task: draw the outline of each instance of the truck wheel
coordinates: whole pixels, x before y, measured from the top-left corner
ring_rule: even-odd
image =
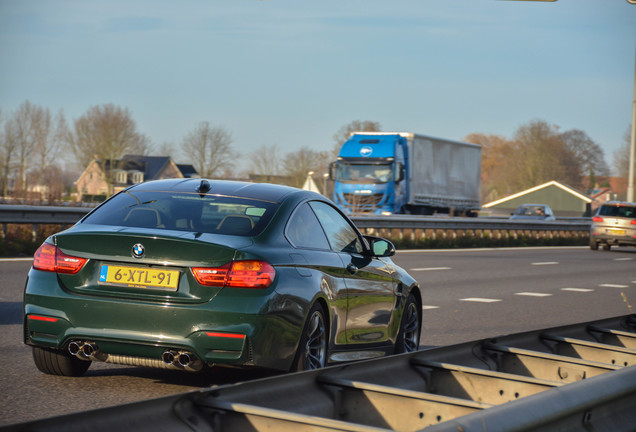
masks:
[[[412,352],[418,350],[419,346],[420,332],[420,315],[418,309],[417,303],[414,296],[410,294],[407,299],[404,309],[399,331],[395,346],[395,353],[399,353]]]
[[[52,375],[77,377],[83,375],[90,366],[92,361],[87,361],[81,360],[68,354],[63,351],[54,349],[33,346],[32,351],[34,362],[36,366],[41,372]]]
[[[610,251],[611,249],[611,245],[608,243],[603,243],[602,247],[604,251]]]
[[[327,328],[325,321],[323,310],[319,304],[315,304],[310,311],[302,333],[298,349],[291,370],[296,371],[312,370],[322,368],[326,365],[327,353]]]
[[[599,243],[592,239],[590,241],[590,249],[593,250],[598,250],[599,245],[597,244]]]

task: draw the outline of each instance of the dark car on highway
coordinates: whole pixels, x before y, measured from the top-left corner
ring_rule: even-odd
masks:
[[[610,250],[612,246],[636,246],[636,203],[612,201],[603,204],[599,207],[592,219],[592,224],[590,230],[590,249],[597,250],[600,246],[605,250]]]
[[[32,347],[35,364],[44,374],[82,376],[93,360],[128,365],[195,371],[214,365],[266,368],[287,371],[314,369],[335,363],[417,350],[419,344],[422,304],[420,289],[416,281],[390,259],[396,248],[387,240],[361,234],[352,223],[331,201],[316,193],[278,185],[192,179],[158,180],[134,185],[108,199],[71,228],[48,238],[37,251],[26,284],[24,299],[24,342]]]
[[[550,206],[543,204],[524,204],[517,207],[511,215],[510,220],[535,220],[552,221],[556,220],[556,219]]]

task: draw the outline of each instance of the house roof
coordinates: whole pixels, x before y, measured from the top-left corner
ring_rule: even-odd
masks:
[[[591,203],[592,199],[585,195],[584,195],[568,186],[567,186],[555,181],[551,181],[541,185],[528,189],[492,202],[483,205],[482,207],[487,208],[493,207],[515,199],[539,190],[544,189],[548,187],[555,186],[580,199],[586,203]]]
[[[159,175],[167,165],[171,163],[171,158],[168,156],[155,156],[133,155],[125,155],[122,159],[118,160],[122,164],[117,168],[127,171],[140,171],[144,173],[144,180],[152,180],[157,179]],[[182,175],[187,178],[195,176],[198,174],[195,168],[189,164],[175,164],[177,168],[181,171]],[[100,163],[106,171],[111,164],[108,160]]]
[[[193,165],[189,164],[177,164],[177,168],[181,171],[182,175],[186,178],[198,177],[199,175]]]

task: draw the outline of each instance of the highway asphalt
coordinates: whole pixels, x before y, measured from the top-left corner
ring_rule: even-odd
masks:
[[[399,251],[394,260],[412,274],[422,285],[424,294],[422,348],[451,344],[523,331],[593,320],[632,313],[636,304],[636,248],[618,248],[611,251],[592,251],[587,248],[512,248],[514,249]],[[50,376],[40,373],[32,362],[30,348],[22,344],[22,291],[31,260],[0,260],[0,422],[0,426],[59,415],[117,405],[188,391],[267,376],[263,372],[213,369],[201,374],[156,370],[94,363],[83,378],[70,378]]]

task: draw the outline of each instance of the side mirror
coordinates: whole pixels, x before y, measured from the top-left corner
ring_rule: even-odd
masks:
[[[333,162],[329,164],[328,175],[329,173],[329,179],[333,181],[335,178],[335,172],[336,162]]]
[[[396,162],[394,167],[395,171],[394,176],[396,184],[397,183],[401,182],[405,177],[405,171],[404,166],[402,163]]]
[[[395,255],[396,251],[395,246],[389,241],[385,239],[377,237],[369,236],[363,237],[366,239],[369,245],[371,254],[375,257],[389,257]]]

